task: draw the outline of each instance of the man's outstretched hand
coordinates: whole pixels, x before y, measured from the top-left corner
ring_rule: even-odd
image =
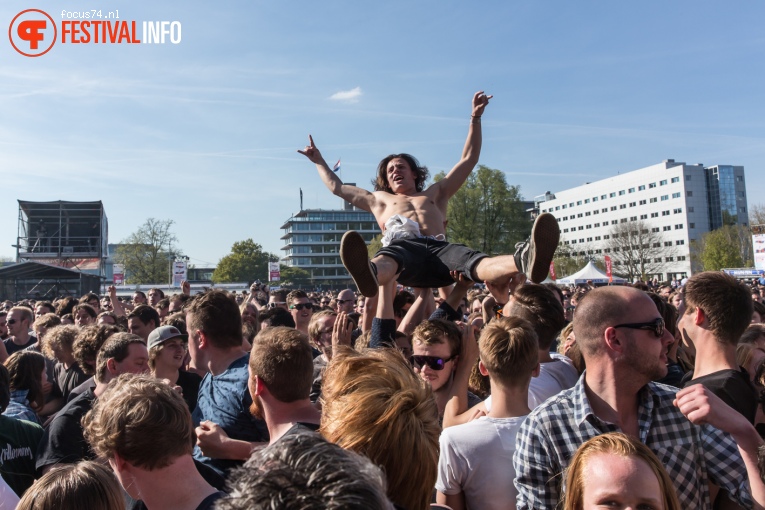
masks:
[[[491,95],[486,95],[483,90],[475,93],[472,103],[473,107],[472,116],[475,117],[481,117],[484,111],[485,107],[489,104],[489,100],[494,97]]]
[[[313,140],[311,135],[309,135],[309,145],[306,146],[304,150],[298,150],[297,152],[306,156],[309,160],[315,164],[320,164],[324,161],[322,156],[320,152],[316,146]]]

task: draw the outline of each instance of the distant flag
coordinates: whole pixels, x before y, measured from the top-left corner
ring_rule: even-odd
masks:
[[[340,169],[341,160],[339,159],[335,165],[334,165],[333,170],[336,174]]]
[[[300,189],[300,209],[302,212],[303,208],[303,192],[301,187]]]

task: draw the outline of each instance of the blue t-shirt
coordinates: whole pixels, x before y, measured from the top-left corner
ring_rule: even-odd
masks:
[[[202,421],[209,420],[221,426],[228,436],[235,439],[253,442],[268,442],[269,436],[265,422],[252,416],[249,409],[252,401],[248,388],[248,371],[249,353],[231,363],[225,372],[215,377],[208,373],[203,379],[199,391],[197,406],[192,415],[194,425],[198,426]],[[220,459],[212,459],[203,455],[199,447],[195,446],[193,455],[195,459],[211,467],[225,476],[229,469],[242,465],[243,461]]]

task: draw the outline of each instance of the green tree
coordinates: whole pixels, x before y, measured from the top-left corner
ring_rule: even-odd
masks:
[[[751,260],[747,260],[747,254],[751,253],[751,239],[747,228],[739,225],[727,225],[703,235],[700,242],[696,243],[693,251],[697,251],[697,261],[705,272],[729,268],[745,267],[751,264]],[[741,249],[747,244],[746,249]]]
[[[281,264],[280,267],[280,278],[279,285],[300,288],[307,288],[312,285],[311,276],[310,272],[302,268],[294,266],[288,266]]]
[[[382,238],[383,234],[381,233],[373,238],[371,242],[367,246],[369,259],[370,258],[371,260],[382,247]]]
[[[460,243],[490,255],[514,253],[516,243],[526,238],[530,234],[531,225],[523,205],[519,186],[509,185],[502,171],[480,165],[477,170],[473,171],[464,184],[449,201],[447,215],[447,233],[450,242]],[[435,176],[436,183],[444,177],[443,172]]]
[[[220,259],[212,277],[214,283],[237,282],[251,282],[255,280],[268,281],[268,262],[275,262],[279,260],[276,255],[263,251],[262,246],[250,239],[234,243],[229,254]]]
[[[173,246],[178,241],[172,230],[173,220],[160,220],[153,218],[148,218],[142,226],[136,231],[123,240],[116,250],[114,258],[116,263],[124,265],[127,283],[134,284],[165,283],[169,281],[170,275],[170,262],[182,253]]]

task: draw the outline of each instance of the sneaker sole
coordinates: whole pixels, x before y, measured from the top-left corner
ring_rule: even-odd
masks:
[[[542,213],[536,220],[532,230],[529,248],[529,271],[527,275],[533,283],[541,283],[548,276],[551,263],[559,242],[560,236],[560,230],[557,221],[553,215],[549,213]]]
[[[367,248],[366,244],[360,234],[354,231],[347,231],[342,238],[340,248],[340,253],[341,261],[352,277],[360,293],[367,297],[373,297],[377,295],[378,289],[378,283],[370,264]]]

